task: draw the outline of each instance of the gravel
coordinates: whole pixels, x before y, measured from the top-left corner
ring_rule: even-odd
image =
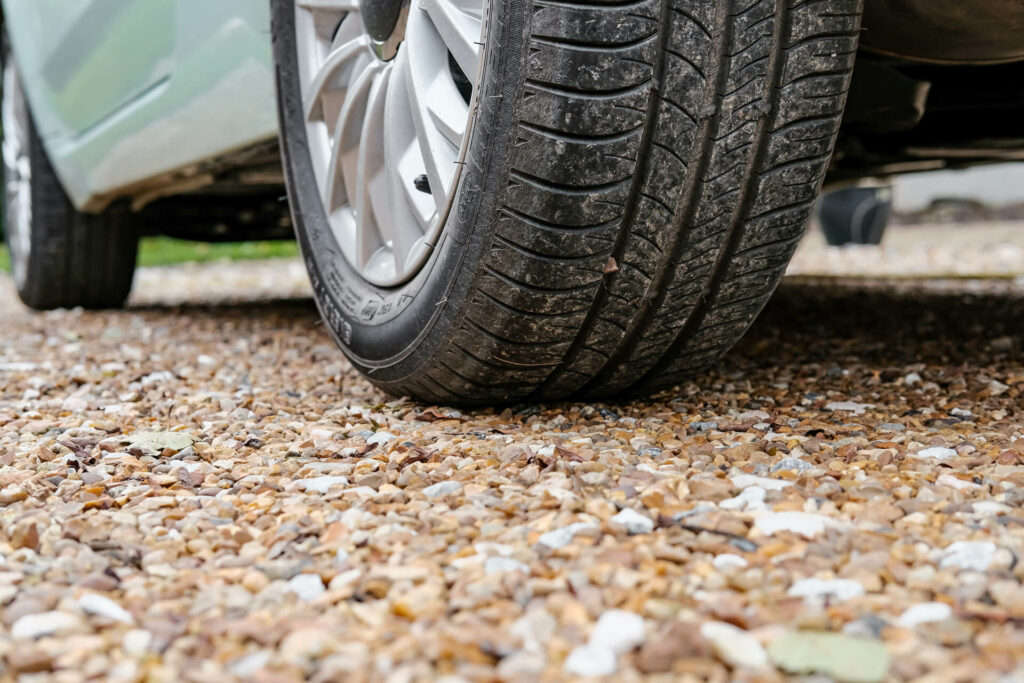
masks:
[[[1018,680],[1024,671],[1024,441],[1023,288],[1010,281],[788,279],[746,340],[718,367],[692,383],[641,402],[526,406],[470,412],[385,397],[353,372],[325,334],[290,262],[142,270],[133,307],[122,313],[27,313],[14,302],[8,281],[0,285],[0,587],[0,678],[23,675],[163,681],[259,678],[266,680],[558,678],[579,675],[781,679],[788,671],[862,680]]]

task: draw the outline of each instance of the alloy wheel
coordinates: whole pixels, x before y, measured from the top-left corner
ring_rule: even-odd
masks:
[[[438,240],[450,210],[464,160],[475,83],[479,79],[484,0],[388,0],[296,0],[296,41],[308,144],[321,200],[340,252],[366,281],[383,288],[408,282],[421,268]]]

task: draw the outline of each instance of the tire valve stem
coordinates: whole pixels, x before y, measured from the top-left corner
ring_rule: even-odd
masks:
[[[425,174],[421,174],[415,178],[413,182],[414,187],[419,191],[425,193],[430,194],[431,190],[427,176]]]

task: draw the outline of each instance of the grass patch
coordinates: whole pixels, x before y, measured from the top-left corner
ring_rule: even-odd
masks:
[[[251,260],[298,257],[297,243],[290,241],[206,243],[172,239],[165,237],[148,237],[142,239],[140,243],[138,262],[139,266],[160,266],[194,262],[206,262],[220,260]],[[10,266],[8,253],[5,247],[0,243],[0,270],[7,272]]]
[[[221,243],[209,243],[178,240],[165,237],[151,237],[141,240],[138,260],[139,266],[155,266],[170,265],[191,262],[206,262],[220,260],[253,260],[298,257],[298,245],[293,241],[229,242]]]

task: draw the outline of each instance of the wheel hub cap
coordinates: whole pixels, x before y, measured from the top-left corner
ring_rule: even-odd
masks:
[[[381,287],[397,286],[411,279],[423,266],[440,237],[453,200],[465,154],[474,86],[479,79],[483,0],[410,0],[296,0],[296,45],[309,151],[323,207],[341,254],[366,281]]]
[[[374,51],[381,60],[387,61],[393,59],[404,36],[409,7],[409,0],[360,0],[359,9],[366,32],[371,41]]]

